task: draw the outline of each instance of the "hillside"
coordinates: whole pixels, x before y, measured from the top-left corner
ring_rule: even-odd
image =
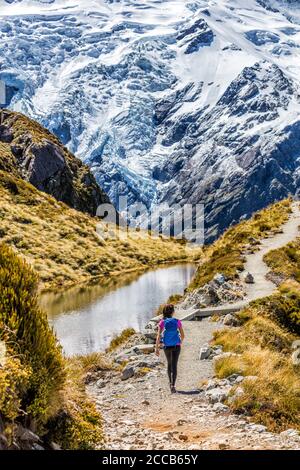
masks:
[[[30,183],[38,189],[51,195],[59,201],[63,202],[75,209],[95,215],[98,206],[102,203],[109,202],[109,199],[99,187],[88,167],[66,149],[56,137],[36,122],[21,114],[6,110],[0,110],[0,170],[4,170],[14,176]]]
[[[107,277],[124,273],[133,270],[143,270],[161,263],[191,259],[195,252],[183,244],[170,239],[149,236],[148,232],[129,232],[129,238],[126,231],[118,231],[114,226],[110,227],[112,231],[116,230],[118,237],[105,240],[97,234],[96,229],[97,223],[101,223],[94,218],[70,208],[63,203],[57,201],[52,197],[38,190],[30,184],[4,171],[0,171],[0,213],[1,217],[0,236],[2,241],[15,248],[17,252],[25,258],[39,275],[43,288],[50,288],[70,285],[91,280],[96,277]]]

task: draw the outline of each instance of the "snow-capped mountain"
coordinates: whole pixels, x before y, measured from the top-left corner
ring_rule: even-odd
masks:
[[[249,215],[255,210],[290,193],[297,193],[300,163],[300,1],[252,0],[151,0],[147,1],[133,0],[0,0],[0,79],[6,83],[7,105],[36,119],[56,134],[70,150],[90,165],[100,184],[116,204],[119,195],[128,195],[130,203],[141,201],[149,207],[162,201],[170,203],[205,203],[208,241],[229,225]]]

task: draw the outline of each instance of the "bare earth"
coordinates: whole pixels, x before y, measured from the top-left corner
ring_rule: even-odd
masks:
[[[279,434],[270,433],[262,427],[251,423],[248,417],[234,415],[228,410],[220,410],[218,406],[210,404],[202,393],[198,390],[201,381],[213,378],[213,365],[211,360],[200,361],[198,358],[200,347],[211,340],[213,331],[223,327],[222,323],[210,322],[208,318],[198,322],[184,322],[186,337],[183,345],[179,363],[179,372],[177,384],[178,393],[172,396],[168,389],[163,353],[161,353],[161,365],[142,377],[133,377],[125,381],[121,381],[119,372],[111,373],[109,379],[102,380],[89,386],[89,391],[94,397],[104,419],[104,428],[107,438],[106,449],[180,449],[185,450],[204,449],[300,449],[300,435],[292,431]],[[300,214],[298,204],[294,203],[292,213],[287,223],[281,227],[284,232],[262,241],[259,252],[247,256],[245,269],[254,275],[255,284],[247,286],[247,295],[246,304],[250,300],[271,294],[276,287],[264,277],[269,270],[263,261],[263,256],[270,250],[283,246],[297,237]],[[244,301],[240,306],[244,306]]]

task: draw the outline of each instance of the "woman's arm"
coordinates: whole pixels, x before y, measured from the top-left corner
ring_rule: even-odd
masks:
[[[157,335],[156,339],[155,352],[157,356],[159,356],[160,350],[159,348],[160,344],[161,329],[159,325],[158,328]]]
[[[185,337],[184,331],[182,326],[182,324],[179,328],[180,333],[181,341],[183,341]]]

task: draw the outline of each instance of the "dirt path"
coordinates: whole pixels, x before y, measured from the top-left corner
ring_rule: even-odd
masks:
[[[120,381],[120,373],[114,373],[105,381],[101,380],[89,386],[90,393],[94,396],[104,419],[104,428],[107,438],[107,449],[300,449],[300,435],[292,430],[279,434],[270,433],[262,426],[252,424],[247,417],[232,415],[228,407],[220,403],[210,404],[205,391],[199,391],[199,385],[202,380],[210,380],[214,375],[212,360],[199,361],[198,357],[201,346],[209,342],[214,331],[223,327],[222,323],[210,322],[208,318],[198,322],[184,321],[186,339],[183,345],[179,363],[179,373],[177,387],[179,393],[171,395],[168,388],[164,359],[162,352],[159,365],[153,354],[143,358],[153,361],[153,370],[144,376],[136,375],[125,381]],[[251,300],[271,294],[276,287],[264,277],[269,271],[262,258],[269,250],[279,248],[297,237],[300,220],[299,204],[293,203],[293,212],[286,224],[281,227],[283,232],[262,241],[258,252],[247,256],[245,270],[251,272],[255,280],[255,284],[246,284],[247,294],[246,300],[234,305],[236,310],[241,308]],[[178,311],[177,316],[185,317],[187,312]],[[225,313],[229,305],[223,305],[221,313]]]

